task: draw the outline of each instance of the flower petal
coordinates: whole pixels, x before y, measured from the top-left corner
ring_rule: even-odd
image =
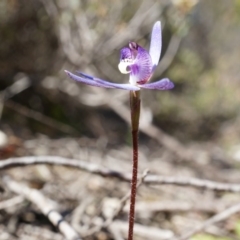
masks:
[[[160,21],[157,21],[154,25],[152,30],[151,39],[150,48],[149,53],[152,59],[153,66],[152,70],[153,72],[158,64],[160,58],[162,46],[162,40],[161,29],[161,25]]]
[[[136,52],[137,54],[137,50],[133,50],[128,47],[125,47],[120,50],[120,63],[118,65],[119,71],[124,74],[129,74],[130,72],[131,71],[129,66],[133,64],[135,57],[134,53]]]
[[[120,61],[133,61],[135,57],[134,56],[134,51],[132,51],[129,47],[125,47],[121,49],[120,52]]]
[[[139,85],[139,87],[147,89],[163,90],[168,90],[174,88],[174,84],[167,78],[164,78],[164,79],[151,83],[147,84]]]
[[[152,61],[150,56],[147,50],[138,45],[137,48],[137,55],[133,64],[129,66],[131,71],[130,74],[130,83],[134,85],[137,83],[138,84],[145,84],[150,78],[152,74]]]
[[[87,84],[88,85],[99,87],[108,88],[114,88],[128,90],[135,91],[139,91],[140,89],[139,87],[130,85],[131,84],[119,84],[113,83],[97,78],[91,76],[80,72],[77,73],[81,75],[81,76],[76,75],[66,70],[65,71],[70,78],[76,81]],[[84,77],[81,77],[82,76]]]

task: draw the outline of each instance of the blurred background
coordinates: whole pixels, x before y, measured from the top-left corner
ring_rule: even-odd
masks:
[[[155,173],[163,175],[200,177],[218,181],[233,182],[240,181],[239,167],[240,155],[240,69],[239,65],[240,19],[240,0],[222,0],[214,1],[200,0],[126,1],[66,0],[0,0],[0,159],[32,155],[54,155],[84,160],[97,163],[118,170],[130,172],[131,168],[131,137],[129,125],[130,118],[128,92],[112,89],[103,89],[86,86],[70,80],[64,73],[64,68],[73,72],[77,70],[114,82],[125,83],[129,77],[118,72],[119,54],[120,49],[133,39],[148,50],[152,25],[158,20],[162,22],[163,45],[161,60],[152,79],[152,82],[168,76],[175,84],[175,89],[163,92],[145,90],[141,91],[142,101],[140,144],[140,172],[147,168]],[[115,180],[105,187],[109,180],[87,173],[60,168],[38,166],[24,168],[24,174],[18,169],[7,170],[16,179],[39,183],[39,188],[53,199],[63,202],[63,208],[69,210],[69,219],[73,209],[87,196],[91,198],[91,211],[85,214],[97,215],[96,204],[106,197],[119,198],[127,192],[129,185]],[[144,186],[138,201],[188,201],[192,203],[201,197],[206,202],[220,202],[227,205],[237,200],[237,195],[218,194],[183,188],[176,192],[176,186],[158,186],[154,190]],[[190,212],[181,213],[160,211],[138,216],[137,221],[144,225],[160,226],[179,233],[196,225],[216,210],[202,213]],[[215,231],[215,237],[210,238],[209,233],[197,237],[205,239],[218,239],[218,235],[228,238],[230,233],[237,239],[238,218],[224,224],[224,231]],[[35,221],[26,220],[26,206],[19,205],[19,209],[25,209],[25,213],[21,212],[14,215],[23,226],[29,223],[42,226],[42,222],[33,213]],[[0,220],[0,226],[7,231],[7,223],[13,213],[7,213]],[[94,239],[111,239],[109,232],[102,232],[101,238],[97,234]],[[8,198],[10,193],[2,193],[2,199]],[[61,189],[62,193],[55,196],[53,189],[57,192]],[[127,215],[121,217],[126,220]]]

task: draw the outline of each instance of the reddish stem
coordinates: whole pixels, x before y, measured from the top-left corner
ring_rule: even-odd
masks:
[[[131,91],[130,94],[130,100],[131,114],[132,132],[133,152],[133,165],[132,172],[131,193],[130,202],[129,221],[129,225],[128,240],[133,240],[133,234],[135,215],[135,205],[136,195],[137,185],[138,165],[138,133],[139,127],[140,107],[140,91],[135,92]]]

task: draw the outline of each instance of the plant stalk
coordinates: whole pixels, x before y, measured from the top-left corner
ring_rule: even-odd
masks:
[[[138,135],[139,127],[140,107],[140,91],[130,91],[130,99],[131,119],[132,134],[133,152],[133,163],[132,172],[131,191],[130,204],[129,219],[129,223],[128,240],[133,240],[133,233],[135,217],[135,205],[137,186],[138,165]]]

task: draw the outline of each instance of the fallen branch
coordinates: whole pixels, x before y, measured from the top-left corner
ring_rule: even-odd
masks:
[[[210,190],[219,191],[239,192],[240,192],[240,184],[230,183],[224,183],[207,180],[203,179],[183,177],[160,176],[155,175],[148,175],[145,180],[144,182],[148,184],[169,184],[181,186],[189,186],[197,188],[201,188]]]
[[[59,165],[76,168],[92,173],[100,175],[106,177],[114,177],[119,179],[123,181],[130,182],[131,178],[131,174],[129,173],[113,170],[94,163],[74,159],[70,159],[56,156],[27,156],[25,157],[15,158],[11,158],[4,160],[0,160],[0,170],[6,169],[18,166],[24,166],[42,164]],[[224,183],[206,180],[195,178],[179,177],[163,176],[149,174],[144,178],[143,183],[147,184],[170,185],[185,186],[205,189],[217,191],[240,192],[240,184],[228,183]]]
[[[27,157],[11,158],[0,161],[0,170],[6,169],[19,166],[25,166],[42,164],[55,165],[59,165],[76,168],[92,173],[104,176],[105,177],[115,177],[126,181],[130,181],[131,177],[131,173],[127,174],[122,172],[116,171],[103,167],[100,165],[93,163],[74,159],[70,159],[56,156],[25,156]]]
[[[78,234],[63,218],[55,209],[56,209],[56,203],[51,200],[47,198],[39,191],[35,189],[32,189],[25,185],[20,183],[13,180],[9,177],[8,176],[4,176],[3,178],[3,182],[8,189],[15,193],[25,197],[27,199],[36,205],[41,211],[49,220],[55,226],[56,226],[65,237],[66,239],[71,240],[81,240],[81,239]]]

